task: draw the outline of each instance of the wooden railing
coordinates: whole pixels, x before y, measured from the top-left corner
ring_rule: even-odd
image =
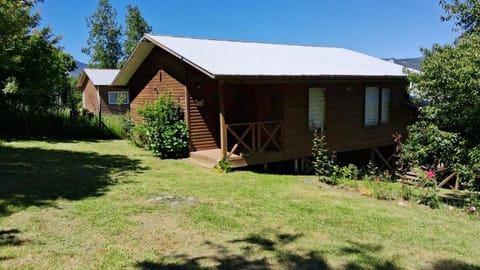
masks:
[[[283,129],[282,121],[276,121],[253,122],[245,123],[226,124],[227,134],[227,147],[230,149],[227,152],[227,158],[239,151],[241,154],[248,155],[252,155],[262,153],[266,151],[283,151],[282,127]],[[229,139],[233,139],[234,144],[232,141],[228,142]]]

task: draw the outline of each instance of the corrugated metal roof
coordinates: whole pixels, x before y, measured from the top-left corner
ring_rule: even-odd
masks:
[[[213,77],[218,76],[405,76],[402,66],[377,58],[343,48],[274,44],[189,38],[146,34],[145,38]]]
[[[112,83],[115,78],[118,74],[120,70],[116,69],[93,69],[87,68],[83,70],[90,79],[94,85],[107,86],[112,85]]]

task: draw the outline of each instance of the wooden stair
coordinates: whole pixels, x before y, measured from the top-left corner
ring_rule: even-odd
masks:
[[[399,182],[402,182],[411,185],[418,186],[422,186],[422,185],[418,172],[414,171],[409,171],[399,179]]]

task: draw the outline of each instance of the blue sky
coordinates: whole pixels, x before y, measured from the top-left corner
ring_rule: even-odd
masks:
[[[390,57],[403,58],[421,56],[419,48],[424,47],[430,48],[434,43],[451,43],[458,34],[451,31],[452,24],[439,21],[443,11],[436,0],[270,0],[133,0],[109,0],[117,12],[117,20],[123,24],[127,4],[138,6],[145,19],[152,25],[154,33],[170,35],[252,41],[342,47],[354,50],[378,57]],[[78,0],[74,1],[56,0],[46,0],[35,8],[41,12],[43,26],[51,25],[54,33],[63,37],[61,45],[78,60],[88,63],[89,57],[81,53],[81,47],[86,45],[88,34],[85,18],[93,14],[98,0]]]

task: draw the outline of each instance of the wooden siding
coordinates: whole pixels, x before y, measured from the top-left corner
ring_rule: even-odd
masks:
[[[143,89],[136,93],[130,105],[131,112],[132,118],[137,123],[142,121],[141,117],[138,113],[138,109],[139,109],[147,102],[152,102],[156,100],[158,95],[164,95],[170,92],[173,96],[182,107],[183,111],[185,108],[185,100],[184,85],[179,82],[165,71],[160,69],[147,83]]]
[[[308,129],[308,87],[326,87],[326,116],[325,129],[327,137],[327,143],[330,149],[337,152],[342,152],[384,146],[393,144],[392,135],[396,131],[406,136],[406,127],[416,113],[406,105],[408,101],[404,82],[400,81],[395,84],[379,84],[378,82],[349,84],[335,83],[323,83],[312,85],[289,85],[284,88],[285,100],[285,152],[291,154],[295,153],[298,157],[310,156],[311,152],[313,132]],[[364,127],[364,98],[366,86],[391,87],[390,119],[389,123],[370,127]]]
[[[177,59],[173,58],[157,48],[155,48],[141,65],[133,76],[128,84],[128,89],[130,89],[130,106],[132,118],[135,122],[141,122],[141,117],[138,113],[138,109],[142,107],[145,102],[151,102],[157,99],[157,95],[165,94],[169,92],[172,94],[185,111],[185,87],[183,82],[184,80],[184,69]]]
[[[189,127],[191,139],[191,147],[192,151],[219,148],[218,97],[218,91],[217,82],[210,79],[194,69],[187,67],[176,58],[159,48],[155,48],[141,65],[131,79],[127,86],[130,90],[130,108],[132,117],[135,122],[141,122],[141,117],[138,113],[138,109],[142,107],[145,102],[150,102],[156,99],[158,94],[165,94],[169,92],[174,96],[181,105],[185,113],[185,118]],[[189,100],[188,109],[186,100],[187,96]],[[203,104],[199,103],[201,100]]]
[[[213,149],[220,147],[220,136],[219,114],[218,85],[213,81],[209,83],[207,82],[196,84],[192,84],[189,88],[189,124],[191,139],[191,150],[195,151]]]
[[[83,92],[82,94],[84,99],[83,101],[84,109],[85,109],[90,112],[94,113],[98,113],[98,96],[96,87],[93,84],[91,80],[88,80],[85,86],[84,87]]]
[[[105,86],[97,86],[99,87],[100,97],[100,101],[101,111],[102,115],[107,115],[124,114],[128,112],[129,110],[129,105],[112,105],[108,104],[108,92],[111,91],[128,91],[128,90],[117,87]]]

